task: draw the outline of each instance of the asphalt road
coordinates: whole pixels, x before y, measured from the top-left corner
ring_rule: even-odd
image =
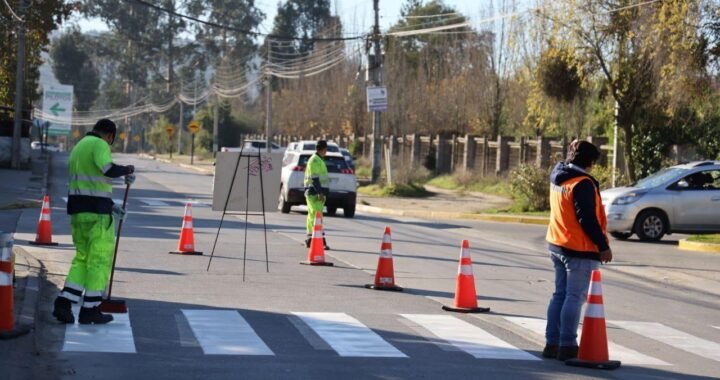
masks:
[[[540,359],[546,304],[552,290],[553,274],[544,243],[545,227],[468,221],[439,221],[357,214],[355,218],[325,217],[325,228],[332,250],[326,253],[335,267],[311,267],[297,264],[308,254],[303,244],[305,213],[282,214],[272,210],[266,215],[267,257],[262,216],[227,215],[209,272],[208,261],[222,214],[209,209],[212,177],[167,164],[117,154],[116,162],[136,165],[139,179],[131,189],[128,218],[123,228],[112,296],[127,300],[130,313],[107,326],[85,328],[57,325],[47,318],[45,332],[39,338],[49,365],[60,378],[142,379],[151,378],[301,378],[324,379],[351,378],[405,379],[416,378],[615,378],[620,379],[711,378],[720,376],[720,255],[679,251],[673,236],[657,244],[612,241],[616,261],[602,267],[604,298],[611,358],[623,361],[623,367],[611,372],[568,367],[557,361]],[[52,177],[54,237],[62,243],[57,249],[45,249],[49,272],[62,275],[72,257],[67,216],[63,215],[66,155],[55,155]],[[470,315],[442,312],[440,304],[452,304],[461,239],[469,239],[480,306],[491,307],[491,313]],[[366,290],[363,285],[372,281],[384,226],[391,226],[396,281],[407,290],[401,293]],[[193,216],[196,248],[205,256],[168,255],[176,248],[185,202],[194,201]],[[114,198],[121,199],[124,186],[117,183]]]

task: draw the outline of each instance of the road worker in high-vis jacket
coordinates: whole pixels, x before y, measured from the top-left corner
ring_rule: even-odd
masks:
[[[113,216],[120,218],[124,217],[125,211],[118,205],[114,204],[112,197],[112,178],[125,176],[125,183],[129,185],[135,181],[133,165],[123,166],[113,164],[110,148],[115,139],[117,128],[112,120],[102,119],[97,122],[92,131],[79,141],[70,154],[68,165],[69,183],[67,211],[70,216],[73,242],[76,248],[76,253],[62,291],[55,301],[53,315],[62,323],[74,323],[75,319],[71,309],[71,303],[81,303],[78,321],[82,324],[104,324],[113,320],[112,315],[101,313],[99,307],[110,276],[114,247],[115,224]]]
[[[607,221],[599,190],[599,183],[590,173],[593,167],[600,157],[600,150],[590,142],[575,140],[570,145],[567,160],[556,165],[550,176],[550,217],[546,239],[555,274],[555,288],[547,309],[546,345],[542,353],[543,357],[565,361],[576,357],[578,353],[577,332],[582,306],[586,299],[592,271],[598,268],[600,263],[608,263],[614,258],[608,243],[607,232]]]
[[[327,152],[327,142],[319,139],[316,143],[316,153],[311,156],[306,164],[304,180],[305,194],[306,202],[308,211],[306,225],[306,229],[307,237],[305,241],[307,247],[309,247],[311,242],[314,224],[314,219],[317,212],[322,214],[327,196],[329,195],[329,187],[330,181],[327,168],[324,159]],[[324,237],[323,237],[324,249],[330,249]]]

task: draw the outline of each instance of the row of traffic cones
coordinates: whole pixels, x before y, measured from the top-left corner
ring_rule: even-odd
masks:
[[[588,305],[584,319],[581,339],[577,358],[566,361],[566,365],[603,369],[616,369],[622,364],[618,361],[609,360],[608,348],[603,303],[600,270],[594,270],[592,276],[588,298]],[[447,311],[465,313],[481,313],[490,311],[490,307],[478,307],[477,296],[468,240],[462,240],[454,301],[453,306],[443,305],[442,309]],[[390,227],[385,227],[381,244],[377,268],[373,284],[364,285],[366,288],[378,290],[403,291],[403,289],[395,284]],[[300,264],[322,266],[333,266],[325,258],[322,236],[321,214],[318,212],[315,217],[312,240],[307,259]]]
[[[619,368],[621,362],[609,360],[600,271],[596,270],[592,274],[587,306],[577,358],[566,361],[566,365],[605,369]],[[442,310],[465,313],[477,313],[488,312],[491,308],[478,306],[477,297],[468,240],[462,240],[454,301],[452,306],[443,305]],[[402,291],[403,289],[395,283],[391,235],[391,227],[385,227],[382,240],[376,273],[373,284],[367,284],[366,288],[377,290]],[[333,263],[326,261],[323,237],[322,216],[319,211],[315,217],[313,232],[307,259],[300,264],[316,266],[332,266]],[[177,250],[168,253],[187,255],[202,255],[203,253],[195,250],[192,216],[192,205],[187,203],[185,209]],[[52,232],[49,202],[49,196],[44,196],[36,238],[31,244],[40,245],[57,245],[52,239]],[[7,296],[6,286],[0,281],[0,308],[3,312],[0,316],[0,335],[14,330],[14,323],[12,307],[12,283],[10,283],[10,295]],[[5,273],[12,273],[7,269],[4,261],[0,259],[0,280]],[[8,309],[10,314],[6,316]]]

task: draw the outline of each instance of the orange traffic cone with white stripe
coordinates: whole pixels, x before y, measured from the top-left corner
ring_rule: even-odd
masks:
[[[12,234],[8,233],[0,233],[0,339],[7,339],[17,337],[28,333],[30,330],[28,326],[24,326],[16,325],[14,311],[12,248],[13,244]]]
[[[462,240],[460,255],[460,260],[456,285],[456,290],[454,302],[454,306],[442,306],[442,310],[465,313],[478,313],[490,311],[490,308],[478,307],[476,294],[474,277],[472,267],[472,262],[469,251],[469,244],[468,240]]]
[[[385,227],[382,243],[381,244],[380,255],[376,272],[374,283],[365,285],[366,288],[378,290],[403,291],[403,289],[395,284],[394,279],[394,269],[392,253],[391,231],[390,227]]]
[[[592,274],[589,292],[587,300],[588,302],[585,313],[580,343],[577,358],[565,361],[566,365],[590,368],[603,369],[615,369],[621,366],[621,361],[609,360],[608,346],[601,282],[601,272],[595,269]]]
[[[309,248],[307,261],[300,262],[300,264],[316,266],[333,266],[333,263],[325,261],[325,252],[323,239],[322,220],[322,216],[321,212],[317,212],[314,220],[313,231],[310,246]]]
[[[177,251],[170,251],[171,254],[192,255],[202,255],[203,253],[195,250],[194,243],[193,223],[192,214],[192,205],[187,202],[185,209]]]
[[[28,242],[34,245],[55,246],[59,244],[52,241],[52,229],[51,218],[50,203],[49,196],[45,195],[43,199],[41,211],[37,227],[37,232],[35,241]]]

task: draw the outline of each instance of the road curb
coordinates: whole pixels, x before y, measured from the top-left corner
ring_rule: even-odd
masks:
[[[696,242],[685,239],[680,239],[678,245],[678,247],[683,250],[696,251],[700,252],[715,253],[720,253],[720,244],[708,243]]]
[[[406,210],[402,210],[383,208],[373,206],[361,205],[357,205],[356,209],[360,211],[371,213],[397,216],[412,217],[431,219],[459,219],[476,220],[496,222],[530,224],[547,226],[549,223],[549,219],[544,217],[540,217],[513,215],[481,214],[452,212],[430,211]]]
[[[210,176],[214,175],[214,170],[212,171],[206,169],[169,160],[161,158],[156,157],[145,153],[141,153],[137,155],[142,158],[163,162],[164,163],[176,165],[188,169],[193,170],[206,175]]]

